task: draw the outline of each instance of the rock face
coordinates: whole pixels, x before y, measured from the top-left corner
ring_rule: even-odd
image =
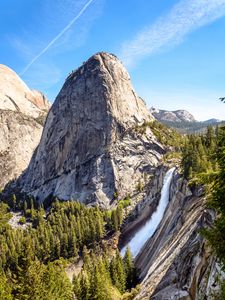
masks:
[[[32,90],[32,96],[34,97],[30,97],[29,100],[37,107],[41,110],[44,111],[48,112],[48,109],[49,111],[51,105],[50,104],[50,103],[43,93],[40,93],[42,92],[36,90]]]
[[[39,92],[35,91],[31,91],[15,72],[6,66],[0,64],[0,110],[9,110],[19,112],[25,115],[32,116],[30,117],[36,118],[40,116],[43,112],[43,108],[49,110],[49,103],[47,99]]]
[[[208,249],[202,236],[198,230],[207,225],[211,224],[214,217],[214,212],[205,209],[204,201],[201,190],[192,191],[188,188],[187,183],[177,174],[172,182],[170,197],[171,199],[166,212],[156,232],[146,244],[141,252],[136,259],[136,264],[141,270],[141,276],[143,280],[141,290],[139,294],[135,299],[151,299],[158,300],[181,299],[185,300],[194,299],[211,299],[210,295],[215,285],[215,260]]]
[[[46,114],[46,110],[42,111],[42,107],[35,106],[36,99],[40,99],[40,95],[34,94],[19,77],[16,73],[4,65],[0,65],[0,142],[0,188],[3,188],[11,180],[19,176],[25,168],[26,169],[32,156],[34,150],[38,145],[43,127],[40,123],[40,118],[43,119]],[[48,102],[46,99],[46,105]],[[46,107],[47,110],[48,105]]]
[[[130,240],[142,227],[150,218],[153,213],[156,209],[159,203],[161,192],[163,185],[163,180],[165,175],[168,170],[168,166],[159,165],[151,174],[150,178],[147,179],[143,187],[142,191],[139,191],[135,196],[132,202],[135,205],[131,205],[127,209],[128,214],[129,212],[130,217],[126,219],[123,223],[120,236],[119,243],[119,248],[121,249],[128,244]],[[138,201],[135,203],[136,198]]]
[[[166,122],[173,122],[177,123],[188,122],[194,122],[196,121],[192,114],[191,115],[188,111],[184,110],[169,111],[156,109],[157,108],[152,107],[150,110],[150,111],[157,120],[163,123]]]
[[[96,202],[102,206],[108,207],[113,199],[115,193],[121,198],[133,193],[136,189],[139,181],[144,177],[146,172],[157,165],[164,151],[162,147],[149,129],[143,137],[136,129],[145,122],[153,120],[145,104],[136,94],[131,84],[129,75],[119,60],[113,55],[105,53],[98,53],[92,57],[76,71],[70,74],[51,108],[47,118],[41,141],[26,172],[20,182],[23,191],[36,197],[41,201],[50,195],[54,195],[61,199],[74,199],[86,203]]]

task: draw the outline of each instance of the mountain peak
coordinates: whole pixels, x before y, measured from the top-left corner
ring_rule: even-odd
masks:
[[[157,109],[153,107],[150,110],[150,111],[157,120],[161,122],[173,122],[177,123],[186,122],[194,122],[196,121],[193,115],[187,111],[185,110],[180,110],[170,111]]]
[[[45,97],[40,93],[35,91],[31,91],[28,87],[15,72],[5,65],[0,65],[0,142],[0,167],[1,171],[0,188],[2,188],[11,180],[19,176],[26,169],[28,165],[34,150],[37,146],[40,140],[42,129],[42,123],[49,107],[49,103]]]
[[[63,90],[68,88],[70,89],[76,86],[83,89],[82,98],[85,96],[85,100],[87,95],[89,95],[89,99],[92,104],[104,105],[104,103],[118,121],[131,127],[131,123],[142,122],[146,119],[152,119],[151,114],[146,109],[146,105],[137,95],[132,86],[129,74],[121,62],[115,55],[104,52],[99,52],[86,61],[81,67],[69,75],[63,88]],[[98,94],[97,99],[95,94]]]
[[[128,73],[122,64],[114,55],[100,52],[94,55],[79,68],[68,76],[48,115],[40,144],[32,159],[30,166],[24,176],[22,184],[24,191],[38,198],[42,201],[51,194],[61,199],[75,199],[86,203],[95,202],[103,206],[108,206],[113,199],[113,195],[117,190],[122,198],[132,192],[143,174],[144,165],[151,162],[151,166],[156,166],[164,150],[157,142],[150,130],[145,141],[135,133],[135,128],[146,121],[150,122],[153,118],[143,101],[138,97],[133,88]],[[148,150],[151,143],[154,149]]]
[[[0,109],[3,110],[17,111],[22,113],[22,114],[30,116],[35,118],[42,114],[43,105],[40,106],[37,104],[41,102],[41,98],[40,93],[35,92],[30,90],[23,80],[11,69],[4,65],[0,64],[0,99],[1,97],[0,105]],[[45,110],[48,110],[50,106],[48,101],[45,97]]]

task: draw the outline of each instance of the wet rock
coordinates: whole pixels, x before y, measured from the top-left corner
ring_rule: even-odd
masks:
[[[200,296],[200,285],[205,286],[203,282],[212,263],[212,255],[208,250],[202,235],[200,229],[212,223],[215,216],[213,211],[206,209],[205,204],[205,200],[200,190],[191,191],[186,182],[177,174],[175,176],[171,187],[170,200],[167,210],[156,232],[146,244],[141,252],[136,259],[137,267],[141,269],[142,288],[139,294],[135,299],[152,299],[156,300],[183,299],[202,299]],[[206,297],[204,293],[204,299],[212,299]]]

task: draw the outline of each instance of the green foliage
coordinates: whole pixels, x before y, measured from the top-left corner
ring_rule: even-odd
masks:
[[[19,224],[23,225],[26,224],[26,218],[24,216],[20,218],[19,223]]]
[[[218,133],[212,127],[208,127],[206,134],[202,135],[191,135],[187,136],[183,147],[182,148],[182,159],[181,163],[183,171],[183,174],[186,179],[195,179],[196,183],[204,183],[208,176],[212,176],[210,175],[217,170],[217,165],[215,159],[215,153],[217,145]]]
[[[113,197],[115,198],[113,199],[118,199],[118,193],[119,192],[115,191]]]
[[[58,300],[72,299],[74,290],[78,299],[114,299],[115,293],[118,299],[120,294],[134,287],[136,283],[131,274],[134,268],[131,256],[127,254],[124,261],[118,252],[112,259],[108,254],[101,255],[97,254],[87,249],[96,248],[97,243],[101,244],[107,230],[112,233],[120,229],[123,219],[123,209],[130,205],[130,197],[119,202],[118,206],[110,212],[105,212],[96,207],[87,207],[78,202],[69,201],[65,202],[54,201],[47,214],[41,205],[38,209],[33,199],[29,199],[21,205],[19,198],[13,196],[12,206],[23,208],[24,216],[20,219],[20,223],[24,224],[27,218],[33,225],[26,229],[13,229],[7,224],[10,217],[8,205],[0,201],[0,299],[19,299],[23,300],[34,299],[43,299]],[[68,259],[76,257],[83,252],[84,268],[80,275],[73,281],[73,289],[65,274],[63,265],[60,261],[61,258]]]
[[[173,128],[182,134],[204,134],[207,130],[207,126],[208,128],[209,124],[205,123],[206,122],[178,122],[166,121],[162,121],[162,123],[169,127]],[[213,122],[215,123],[210,124],[213,128],[216,128],[218,126],[224,126],[225,122],[223,121],[219,123],[217,122]]]
[[[131,201],[130,197],[125,198],[124,200],[120,200],[118,204],[118,206],[122,208],[123,209],[124,209],[131,205]]]
[[[212,248],[219,259],[222,265],[223,270],[225,270],[225,186],[224,182],[225,178],[225,127],[221,127],[218,131],[217,135],[218,141],[214,150],[215,156],[215,160],[217,164],[217,172],[215,172],[212,182],[210,184],[211,191],[210,196],[210,201],[209,203],[212,208],[213,206],[217,213],[217,217],[212,227],[204,231],[205,236],[211,244]],[[221,284],[221,288],[220,295],[216,295],[216,299],[225,299],[225,281],[223,280]],[[208,150],[211,151],[211,146],[212,145],[208,144]]]
[[[140,290],[140,285],[138,285],[134,288],[132,288],[130,292],[126,292],[126,293],[122,295],[122,300],[131,300],[135,298]]]
[[[69,281],[63,269],[63,266],[58,262],[50,263],[46,265],[37,260],[34,260],[27,265],[25,269],[20,268],[19,274],[13,287],[13,293],[16,299],[38,299],[48,299],[53,300],[57,299],[62,300],[72,299],[72,286]]]
[[[32,250],[32,241],[27,237],[21,240],[18,240],[18,245],[20,246],[19,253],[18,257],[15,257],[15,253],[11,253],[11,260],[14,264],[11,263],[10,267],[5,263],[4,265],[4,259],[2,255],[0,256],[2,264],[2,271],[0,274],[0,299],[19,299],[24,300],[33,299],[37,300],[40,299],[48,299],[52,300],[59,299],[63,300],[72,299],[72,287],[64,271],[62,263],[55,261],[46,265],[37,259]],[[7,248],[7,244],[3,246]]]
[[[8,206],[4,203],[0,201],[0,277],[1,281],[0,288],[0,299],[71,299],[72,292],[70,283],[65,275],[63,266],[58,260],[62,258],[66,259],[75,258],[83,251],[86,266],[91,265],[88,261],[88,249],[95,247],[98,242],[100,243],[108,229],[112,232],[119,229],[123,218],[121,205],[112,211],[109,218],[107,212],[101,210],[97,207],[87,207],[78,202],[69,201],[65,202],[60,202],[56,200],[47,214],[41,205],[37,210],[36,205],[31,198],[23,204],[24,216],[20,219],[21,223],[26,222],[25,215],[33,225],[26,229],[12,229],[8,222],[10,215]],[[95,278],[91,278],[89,282],[87,277],[83,276],[82,281],[88,285],[93,286],[95,282],[104,283],[103,277],[97,274],[103,274],[104,267],[99,262],[95,267]],[[94,298],[89,299],[107,299],[104,291],[105,285],[96,289]],[[84,288],[80,288],[80,293],[85,294]],[[20,201],[17,197],[16,207]]]
[[[157,121],[152,121],[154,122],[144,122],[142,125],[135,128],[135,131],[141,134],[145,134],[147,129],[150,128],[153,133],[156,137],[160,143],[166,146],[174,147],[179,150],[183,142],[183,139],[181,135],[176,131],[171,128],[169,128],[161,123]]]
[[[128,250],[123,260],[118,250],[112,258],[109,254],[105,253],[102,255],[100,255],[95,252],[91,251],[88,252],[86,248],[83,251],[84,267],[80,274],[73,279],[74,292],[78,300],[90,300],[94,299],[99,300],[104,300],[121,299],[121,295],[126,291],[128,291],[135,287],[138,281],[136,274],[136,270],[134,266],[130,251]],[[131,296],[135,294],[133,289],[131,293],[125,293],[131,297],[126,299],[132,299]]]
[[[117,251],[116,255],[113,258],[110,265],[110,272],[112,280],[113,285],[115,285],[118,290],[122,293],[124,293],[126,288],[126,275],[124,266],[122,258],[120,255],[118,251]]]
[[[14,299],[12,297],[10,283],[9,285],[8,280],[5,274],[1,272],[0,273],[0,299],[3,300],[10,300]]]
[[[129,290],[137,284],[138,280],[138,276],[137,271],[134,264],[131,252],[129,247],[128,247],[125,254],[123,261],[124,261],[124,265],[126,276],[126,289],[130,289]]]
[[[0,202],[0,234],[1,232],[5,227],[7,223],[10,218],[11,214],[10,216],[8,205],[4,203]]]
[[[118,231],[119,230],[123,220],[123,210],[121,206],[117,206],[117,208],[113,210],[112,209],[111,216],[111,224],[110,222],[111,227],[114,231]]]
[[[106,223],[106,227],[109,231],[114,232],[119,231],[123,221],[123,208],[127,207],[126,204],[127,206],[129,202],[128,198],[127,200],[121,200],[116,208],[105,212],[104,219]]]

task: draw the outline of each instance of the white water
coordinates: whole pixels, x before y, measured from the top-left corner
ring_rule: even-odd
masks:
[[[152,215],[151,217],[143,226],[138,232],[136,232],[132,239],[121,249],[121,254],[123,257],[125,253],[128,246],[129,246],[133,257],[136,257],[139,252],[149,238],[154,234],[164,215],[167,205],[169,201],[169,196],[170,186],[175,168],[171,168],[166,174],[161,192],[161,196],[157,209]]]

